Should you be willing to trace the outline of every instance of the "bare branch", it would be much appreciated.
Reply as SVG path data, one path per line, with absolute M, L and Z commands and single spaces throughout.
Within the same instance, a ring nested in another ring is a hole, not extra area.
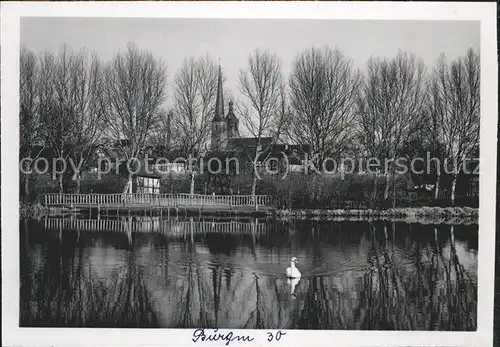
M 244 125 L 256 140 L 256 148 L 247 149 L 247 154 L 252 161 L 254 168 L 254 177 L 252 189 L 252 194 L 255 195 L 256 185 L 256 175 L 257 165 L 259 161 L 264 162 L 268 159 L 272 148 L 280 138 L 287 113 L 285 111 L 285 102 L 284 83 L 281 71 L 281 63 L 277 56 L 267 52 L 263 52 L 256 50 L 250 54 L 248 61 L 248 66 L 246 70 L 240 70 L 239 79 L 240 91 L 245 98 L 244 102 L 239 103 L 237 109 Z M 266 137 L 271 141 L 262 141 Z
M 210 129 L 211 123 L 214 113 L 217 88 L 217 66 L 207 55 L 203 58 L 196 59 L 192 58 L 184 60 L 183 65 L 175 77 L 174 82 L 174 104 L 175 112 L 174 121 L 178 129 L 179 142 L 183 144 L 183 151 L 187 155 L 199 156 L 204 150 L 210 135 Z
M 358 103 L 358 110 L 359 116 L 358 121 L 361 141 L 368 153 L 379 158 L 394 158 L 403 145 L 409 138 L 411 134 L 423 125 L 424 115 L 424 103 L 426 96 L 426 90 L 424 81 L 425 73 L 423 62 L 414 56 L 401 52 L 392 60 L 371 59 L 368 64 L 368 72 L 359 94 Z
M 444 56 L 440 58 L 434 70 L 430 84 L 431 88 L 431 96 L 428 107 L 434 120 L 434 131 L 437 140 L 444 144 L 445 156 L 448 160 L 448 165 L 454 165 L 455 176 L 452 185 L 451 199 L 453 204 L 455 196 L 456 177 L 466 157 L 470 157 L 478 148 L 479 144 L 480 102 L 480 61 L 479 54 L 470 49 L 464 56 L 457 59 L 448 64 Z
M 354 136 L 352 129 L 354 124 L 356 95 L 360 80 L 359 73 L 352 68 L 352 63 L 337 50 L 312 48 L 303 52 L 297 56 L 294 62 L 290 79 L 290 94 L 292 110 L 292 119 L 289 123 L 288 134 L 291 139 L 298 144 L 310 144 L 312 154 L 317 157 L 317 164 L 321 165 L 322 160 L 330 156 L 338 156 L 348 148 Z
M 141 50 L 130 42 L 126 51 L 117 53 L 106 69 L 105 76 L 105 118 L 108 136 L 116 142 L 116 146 L 126 160 L 139 157 L 144 148 L 149 133 L 158 120 L 158 115 L 165 97 L 166 77 L 166 67 L 163 61 L 157 59 L 149 52 Z

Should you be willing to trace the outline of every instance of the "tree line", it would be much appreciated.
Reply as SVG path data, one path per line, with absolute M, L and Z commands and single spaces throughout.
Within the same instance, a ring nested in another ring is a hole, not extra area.
M 257 148 L 247 153 L 248 160 L 254 164 L 267 160 L 275 143 L 306 144 L 310 147 L 310 157 L 317 168 L 323 168 L 328 158 L 338 160 L 346 156 L 377 158 L 381 161 L 403 157 L 424 156 L 429 153 L 446 165 L 459 170 L 452 170 L 449 200 L 454 204 L 457 180 L 463 172 L 464 160 L 477 156 L 479 147 L 480 73 L 479 53 L 471 49 L 451 61 L 442 55 L 433 67 L 428 68 L 416 55 L 402 52 L 391 58 L 370 58 L 363 72 L 354 68 L 352 60 L 336 48 L 307 48 L 298 53 L 292 63 L 290 75 L 285 79 L 280 58 L 269 51 L 256 50 L 250 53 L 245 67 L 240 70 L 238 77 L 238 95 L 234 110 L 248 136 L 256 138 Z M 128 160 L 143 157 L 147 148 L 153 148 L 156 156 L 193 155 L 199 159 L 206 154 L 215 107 L 219 66 L 208 56 L 186 58 L 169 82 L 166 62 L 130 43 L 125 50 L 116 52 L 112 59 L 106 62 L 85 50 L 72 50 L 63 45 L 57 53 L 46 51 L 37 55 L 23 46 L 20 58 L 20 157 L 35 159 L 48 149 L 60 165 L 70 157 L 76 165 L 63 173 L 57 173 L 58 191 L 65 192 L 64 179 L 69 173 L 79 192 L 81 175 L 94 165 L 98 152 Z M 374 183 L 384 186 L 384 200 L 389 198 L 390 181 L 396 174 L 395 166 L 390 166 Z M 431 167 L 433 194 L 436 200 L 442 191 L 443 167 Z M 190 192 L 194 193 L 197 170 L 195 165 L 190 172 Z M 24 194 L 28 195 L 30 175 L 22 175 Z M 253 171 L 251 195 L 256 193 L 257 174 Z M 172 101 L 172 110 L 163 108 L 168 96 Z M 173 86 L 173 95 L 166 95 L 168 84 Z M 33 162 L 23 161 L 28 170 Z

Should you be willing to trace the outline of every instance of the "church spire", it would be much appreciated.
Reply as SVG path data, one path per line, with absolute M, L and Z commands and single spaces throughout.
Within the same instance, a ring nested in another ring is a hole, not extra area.
M 223 95 L 222 80 L 222 76 L 221 65 L 219 64 L 218 82 L 216 99 L 215 112 L 213 122 L 220 122 L 224 120 L 224 104 Z

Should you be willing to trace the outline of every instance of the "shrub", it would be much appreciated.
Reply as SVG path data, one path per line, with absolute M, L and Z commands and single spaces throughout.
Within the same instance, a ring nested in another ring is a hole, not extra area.
M 21 200 L 32 203 L 37 202 L 43 202 L 43 195 L 50 193 L 58 193 L 58 182 L 55 180 L 53 180 L 50 174 L 40 174 L 32 173 L 29 178 L 29 196 L 24 196 L 24 183 L 22 180 L 20 183 L 20 196 Z

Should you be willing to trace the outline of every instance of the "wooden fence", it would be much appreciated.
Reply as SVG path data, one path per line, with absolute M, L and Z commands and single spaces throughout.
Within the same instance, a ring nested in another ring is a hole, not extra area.
M 71 207 L 86 206 L 119 206 L 142 205 L 165 207 L 169 206 L 173 207 L 180 206 L 275 206 L 273 196 L 261 195 L 221 195 L 179 194 L 148 194 L 136 193 L 134 194 L 49 194 L 45 195 L 45 206 L 67 206 Z

